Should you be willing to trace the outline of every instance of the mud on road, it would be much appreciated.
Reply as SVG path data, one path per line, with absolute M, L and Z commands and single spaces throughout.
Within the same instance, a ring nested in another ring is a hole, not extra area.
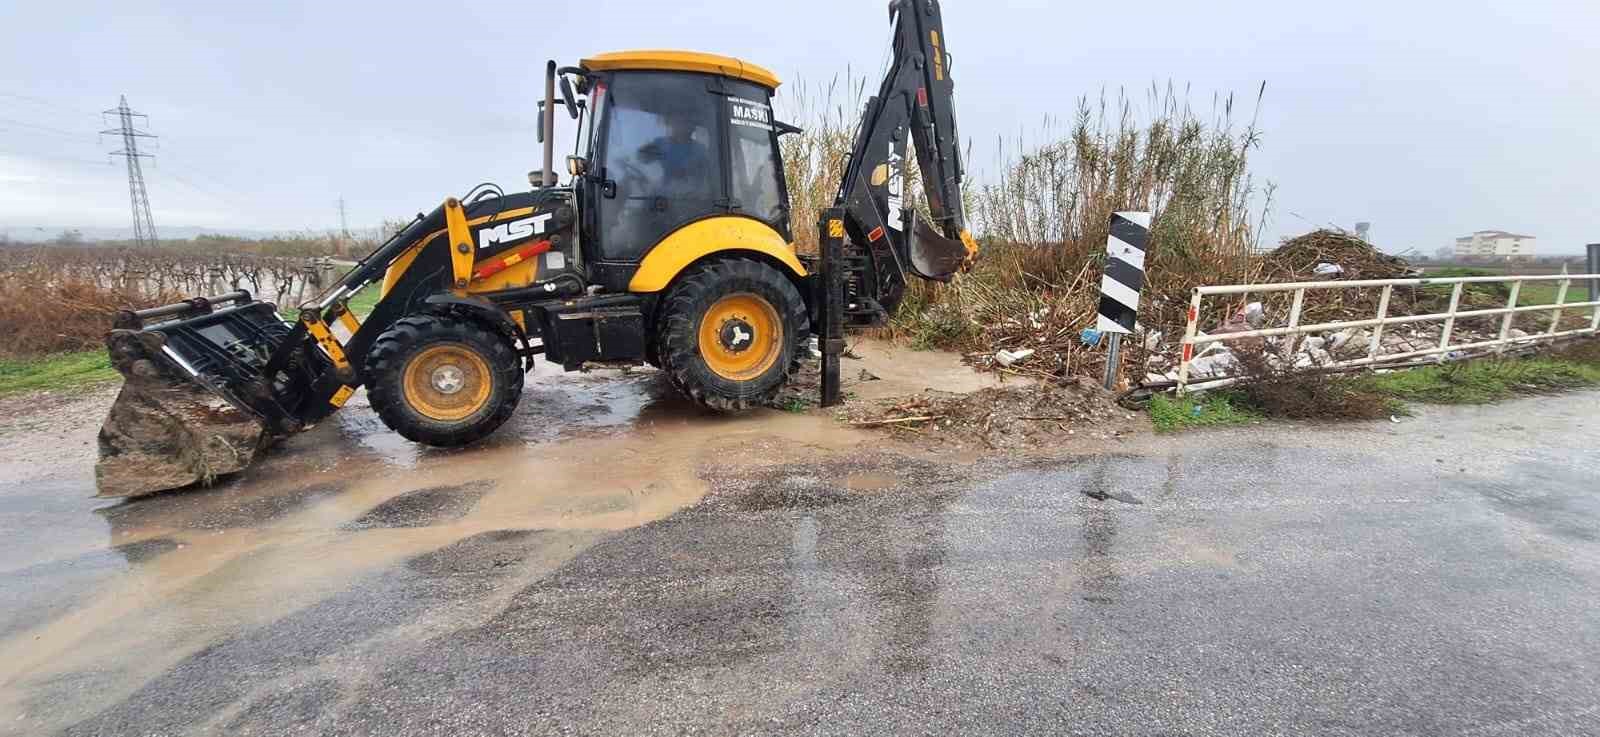
M 1118 433 L 1114 417 L 1019 453 L 963 440 L 990 421 L 986 409 L 953 426 L 902 432 L 846 425 L 860 408 L 707 417 L 678 402 L 649 372 L 592 374 L 532 383 L 514 423 L 487 443 L 451 452 L 418 448 L 390 434 L 358 403 L 218 487 L 122 502 L 92 499 L 93 430 L 110 392 L 9 405 L 0 446 L 0 672 L 0 735 L 721 734 L 1591 734 L 1600 732 L 1600 624 L 1591 611 L 1600 583 L 1600 455 L 1594 454 L 1596 392 L 1421 412 L 1401 423 L 1255 427 L 1169 437 Z M 877 413 L 922 407 L 931 385 L 989 392 L 984 379 L 928 354 L 897 355 L 874 381 L 872 354 L 847 365 L 847 390 Z
M 654 370 L 566 374 L 542 366 L 531 376 L 517 415 L 494 436 L 468 449 L 435 449 L 413 444 L 386 429 L 360 394 L 334 418 L 268 452 L 256 465 L 215 485 L 124 501 L 92 499 L 96 432 L 116 387 L 3 399 L 8 419 L 0 436 L 0 601 L 0 734 L 17 725 L 58 728 L 123 698 L 157 675 L 207 647 L 223 632 L 262 626 L 323 601 L 368 573 L 444 550 L 484 547 L 503 537 L 538 533 L 534 554 L 491 563 L 511 568 L 514 581 L 535 581 L 613 532 L 657 521 L 697 503 L 715 486 L 764 479 L 741 503 L 753 508 L 824 503 L 831 493 L 864 493 L 923 480 L 936 456 L 948 462 L 951 443 L 926 443 L 911 435 L 850 427 L 846 410 L 758 411 L 732 417 L 705 413 L 677 397 Z M 952 354 L 907 351 L 868 341 L 856 344 L 844 385 L 855 407 L 884 404 L 931 390 L 953 396 L 997 386 L 995 378 L 975 373 Z M 431 617 L 451 617 L 447 601 Z M 977 459 L 981 452 L 965 448 L 959 458 Z

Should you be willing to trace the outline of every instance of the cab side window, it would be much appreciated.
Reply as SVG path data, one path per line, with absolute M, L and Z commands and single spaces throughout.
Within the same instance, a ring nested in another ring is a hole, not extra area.
M 781 165 L 769 94 L 765 89 L 750 84 L 732 83 L 727 99 L 730 145 L 730 197 L 740 205 L 739 212 L 769 223 L 782 232 L 785 228 L 786 207 L 781 184 Z
M 672 230 L 714 209 L 723 196 L 720 138 L 716 106 L 703 78 L 695 75 L 628 72 L 616 74 L 606 93 L 609 112 L 602 162 L 606 178 L 615 184 L 615 195 L 602 199 L 600 224 L 605 260 L 635 260 Z

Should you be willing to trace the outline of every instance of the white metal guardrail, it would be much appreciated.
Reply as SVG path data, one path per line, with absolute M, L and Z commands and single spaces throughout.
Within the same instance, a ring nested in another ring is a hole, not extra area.
M 1582 285 L 1600 280 L 1600 274 L 1544 275 L 1385 279 L 1204 286 L 1195 288 L 1191 301 L 1178 374 L 1177 390 L 1181 395 L 1187 391 L 1189 370 L 1197 347 L 1221 342 L 1373 327 L 1365 358 L 1329 362 L 1329 366 L 1361 366 L 1437 354 L 1442 362 L 1451 352 L 1546 341 L 1568 336 L 1600 333 L 1600 299 L 1564 303 L 1573 281 Z M 1259 294 L 1278 292 L 1294 292 L 1287 326 L 1214 334 L 1199 335 L 1198 326 L 1203 299 L 1207 296 Z M 1373 288 L 1383 288 L 1374 318 L 1310 324 L 1299 324 L 1307 291 Z M 1416 287 L 1453 285 L 1447 311 L 1440 313 L 1390 316 L 1388 310 L 1394 287 Z M 1437 347 L 1386 354 L 1381 352 L 1383 330 L 1388 325 L 1444 321 L 1442 333 Z M 1511 287 L 1505 307 L 1458 310 L 1465 284 L 1510 282 Z M 1449 343 L 1457 319 L 1503 315 L 1496 339 L 1460 344 Z M 1523 283 L 1559 281 L 1555 303 L 1518 306 Z M 1510 335 L 1513 319 L 1519 313 L 1550 312 L 1549 325 L 1542 331 L 1517 338 Z M 1593 311 L 1587 328 L 1559 330 L 1562 311 L 1589 308 Z M 1296 338 L 1290 337 L 1282 348 L 1284 357 L 1292 355 Z

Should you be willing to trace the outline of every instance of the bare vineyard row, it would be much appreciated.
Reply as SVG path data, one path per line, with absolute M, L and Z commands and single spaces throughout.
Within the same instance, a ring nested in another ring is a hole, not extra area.
M 138 250 L 54 245 L 28 249 L 0 249 L 0 276 L 5 284 L 0 289 L 28 287 L 34 289 L 67 286 L 90 286 L 103 291 L 123 295 L 138 303 L 221 293 L 244 288 L 260 298 L 291 306 L 313 297 L 337 277 L 340 267 L 327 257 L 280 257 L 235 253 L 197 253 L 186 250 Z

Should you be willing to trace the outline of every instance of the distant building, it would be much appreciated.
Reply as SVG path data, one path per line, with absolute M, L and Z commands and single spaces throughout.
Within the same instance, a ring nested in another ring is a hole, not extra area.
M 1515 259 L 1532 258 L 1536 256 L 1536 236 L 1517 234 L 1499 230 L 1484 230 L 1456 239 L 1454 251 L 1456 257 L 1461 258 L 1496 259 Z

